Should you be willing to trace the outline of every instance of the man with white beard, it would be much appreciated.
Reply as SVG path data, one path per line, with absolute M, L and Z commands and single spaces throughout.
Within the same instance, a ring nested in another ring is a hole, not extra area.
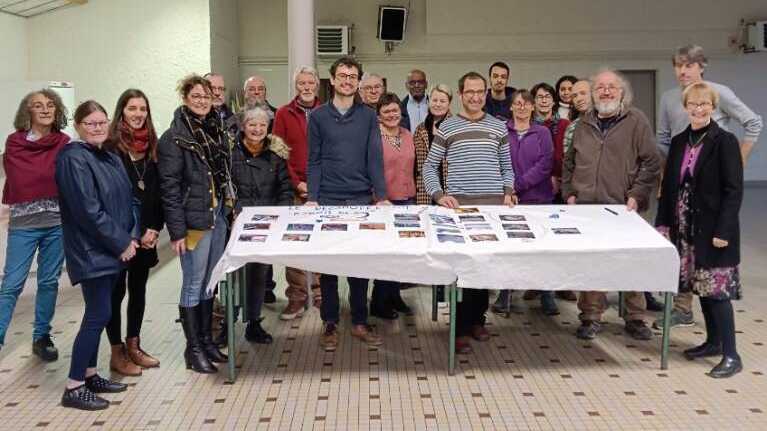
M 563 198 L 570 204 L 625 204 L 629 211 L 646 210 L 653 188 L 658 182 L 660 171 L 660 160 L 652 127 L 644 114 L 631 106 L 632 94 L 628 81 L 617 72 L 607 69 L 598 73 L 591 78 L 593 109 L 582 116 L 574 131 L 571 150 L 563 174 Z M 600 321 L 606 306 L 606 292 L 580 292 L 578 303 L 581 325 L 576 332 L 577 337 L 583 339 L 594 339 L 601 328 Z M 624 316 L 626 332 L 635 339 L 646 340 L 652 338 L 652 332 L 646 325 L 642 317 L 647 306 L 643 292 L 626 292 L 626 311 Z

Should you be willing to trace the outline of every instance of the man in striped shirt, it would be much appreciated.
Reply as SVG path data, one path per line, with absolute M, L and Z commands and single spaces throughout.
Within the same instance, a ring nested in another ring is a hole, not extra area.
M 458 85 L 462 108 L 459 114 L 444 120 L 436 133 L 423 168 L 423 180 L 426 191 L 437 204 L 449 208 L 456 208 L 460 205 L 514 205 L 516 201 L 514 190 L 514 176 L 510 155 L 506 124 L 483 111 L 487 84 L 485 78 L 476 72 L 469 72 L 460 79 Z M 468 289 L 463 292 L 463 301 L 457 306 L 457 326 L 456 353 L 467 353 L 471 351 L 470 337 L 480 341 L 488 341 L 489 334 L 484 325 L 489 302 L 488 290 Z M 447 190 L 443 190 L 440 183 L 440 164 L 446 158 L 448 169 L 446 181 Z

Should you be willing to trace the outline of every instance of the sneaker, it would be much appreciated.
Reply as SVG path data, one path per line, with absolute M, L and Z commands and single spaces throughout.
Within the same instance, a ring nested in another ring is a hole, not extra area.
M 39 338 L 33 342 L 33 353 L 37 356 L 44 361 L 48 362 L 52 362 L 58 360 L 58 352 L 57 348 L 53 345 L 52 339 L 50 335 L 46 334 Z
M 626 322 L 624 328 L 627 333 L 633 338 L 637 340 L 649 340 L 653 338 L 653 333 L 650 328 L 646 325 L 644 321 L 640 320 L 632 320 Z
M 272 336 L 263 329 L 260 324 L 260 320 L 253 320 L 248 323 L 246 328 L 245 335 L 245 339 L 250 342 L 253 342 L 259 344 L 271 344 L 273 340 Z
M 320 344 L 324 349 L 326 351 L 335 351 L 338 345 L 338 340 L 337 325 L 334 323 L 326 323 L 322 334 L 320 338 Z
M 127 385 L 122 383 L 116 382 L 111 381 L 103 378 L 97 374 L 90 377 L 86 377 L 85 381 L 85 385 L 87 389 L 94 393 L 117 393 L 125 391 L 127 389 Z
M 299 302 L 289 301 L 287 306 L 282 312 L 279 317 L 282 321 L 283 320 L 287 321 L 302 317 L 304 313 L 304 304 Z
M 98 396 L 84 385 L 82 385 L 73 389 L 65 389 L 61 402 L 62 407 L 74 408 L 81 410 L 87 410 L 91 411 L 96 410 L 102 410 L 109 407 L 109 401 L 106 400 Z
M 264 304 L 272 304 L 276 303 L 276 296 L 272 290 L 266 290 L 264 296 L 264 301 L 263 299 Z
M 601 331 L 601 324 L 596 321 L 585 320 L 581 322 L 581 326 L 578 327 L 576 331 L 576 337 L 580 339 L 591 340 L 595 338 L 597 334 Z
M 670 328 L 679 327 L 690 327 L 695 325 L 694 317 L 692 312 L 686 313 L 676 310 L 672 310 L 670 318 Z M 663 329 L 663 318 L 658 318 L 653 323 L 653 328 L 658 329 Z
M 383 344 L 383 340 L 381 336 L 374 333 L 372 328 L 368 325 L 353 325 L 351 331 L 352 336 L 361 340 L 369 346 L 379 346 Z

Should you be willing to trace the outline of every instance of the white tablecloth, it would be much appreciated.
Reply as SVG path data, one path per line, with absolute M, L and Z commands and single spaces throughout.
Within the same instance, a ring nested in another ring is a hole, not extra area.
M 457 280 L 458 287 L 504 289 L 630 291 L 677 291 L 679 258 L 675 248 L 634 212 L 627 212 L 624 206 L 587 205 L 567 206 L 474 206 L 478 212 L 460 212 L 435 206 L 352 207 L 248 207 L 238 216 L 225 252 L 212 273 L 209 289 L 231 272 L 250 262 L 285 265 L 320 273 L 428 284 L 448 284 Z

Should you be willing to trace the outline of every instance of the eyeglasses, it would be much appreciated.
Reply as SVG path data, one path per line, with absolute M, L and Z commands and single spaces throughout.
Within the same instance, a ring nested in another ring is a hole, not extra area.
M 484 90 L 464 90 L 461 94 L 465 96 L 472 97 L 477 97 L 486 95 Z
M 381 90 L 383 89 L 383 86 L 379 84 L 375 84 L 377 85 L 369 85 L 363 86 L 360 88 L 364 91 Z
M 101 128 L 106 128 L 110 122 L 106 121 L 99 121 L 97 122 L 81 122 L 80 124 L 84 126 L 85 128 L 93 130 Z
M 337 80 L 348 81 L 356 81 L 360 78 L 357 74 L 353 74 L 337 73 L 335 77 Z
M 412 80 L 408 81 L 408 83 L 409 85 L 414 86 L 418 85 L 419 86 L 425 86 L 426 84 L 426 80 Z
M 532 108 L 533 105 L 531 103 L 527 102 L 516 102 L 512 104 L 513 107 L 521 109 L 528 108 Z
M 39 111 L 46 110 L 44 109 L 48 109 L 50 110 L 55 109 L 55 104 L 51 103 L 44 105 L 41 103 L 35 103 L 30 106 L 29 107 L 30 110 Z
M 714 105 L 709 101 L 708 101 L 698 103 L 692 102 L 687 102 L 686 105 L 687 109 L 693 110 L 706 108 Z
M 213 91 L 225 92 L 226 91 L 226 87 L 224 86 L 213 86 L 211 87 Z
M 188 96 L 192 101 L 197 102 L 209 102 L 213 99 L 210 95 L 192 94 Z
M 553 100 L 553 96 L 550 94 L 547 93 L 545 94 L 536 95 L 535 98 L 537 100 Z
M 615 93 L 622 89 L 618 86 L 612 85 L 603 86 L 605 85 L 599 85 L 594 88 L 594 92 L 597 93 L 601 93 L 605 92 L 610 93 Z

